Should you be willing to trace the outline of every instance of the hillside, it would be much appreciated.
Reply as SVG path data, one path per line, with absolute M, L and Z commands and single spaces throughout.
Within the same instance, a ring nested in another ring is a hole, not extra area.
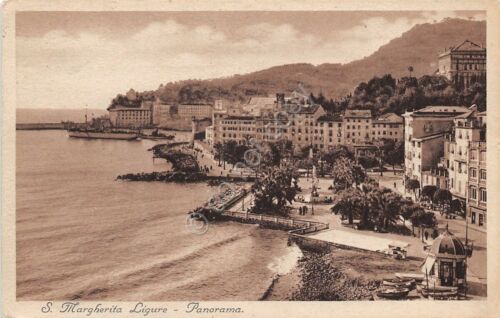
M 324 64 L 316 66 L 304 63 L 278 66 L 247 74 L 209 80 L 189 80 L 161 85 L 156 91 L 144 92 L 145 96 L 151 95 L 160 96 L 164 101 L 172 103 L 209 102 L 218 97 L 243 100 L 252 95 L 272 95 L 277 92 L 291 92 L 298 89 L 298 82 L 303 83 L 304 90 L 317 94 L 321 92 L 328 98 L 340 98 L 352 92 L 359 83 L 370 79 L 374 76 L 381 76 L 385 74 L 391 74 L 395 78 L 408 75 L 408 66 L 413 66 L 414 70 L 412 75 L 418 77 L 427 74 L 433 74 L 437 68 L 437 60 L 439 53 L 443 52 L 446 47 L 455 46 L 467 39 L 479 44 L 486 43 L 486 23 L 482 21 L 471 21 L 459 19 L 447 19 L 438 23 L 417 25 L 399 37 L 382 46 L 371 55 L 361 60 L 354 61 L 347 64 Z

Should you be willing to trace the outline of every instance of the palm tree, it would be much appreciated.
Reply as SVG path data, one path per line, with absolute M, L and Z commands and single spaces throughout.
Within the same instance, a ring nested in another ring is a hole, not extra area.
M 380 227 L 387 228 L 391 224 L 395 223 L 396 220 L 401 211 L 401 205 L 403 200 L 402 196 L 388 188 L 377 188 L 370 192 L 369 196 L 370 200 L 370 205 L 373 215 L 377 217 L 377 222 Z
M 355 181 L 352 169 L 354 163 L 352 160 L 342 157 L 335 161 L 332 171 L 333 185 L 336 186 L 342 186 L 346 189 L 351 186 Z
M 408 69 L 408 70 L 410 74 L 410 79 L 412 77 L 412 73 L 414 70 L 413 66 L 409 66 Z
M 364 210 L 365 206 L 363 199 L 362 191 L 356 188 L 350 188 L 341 192 L 336 201 L 334 205 L 330 210 L 335 213 L 340 213 L 342 216 L 347 218 L 349 224 L 353 224 L 354 217 L 359 217 L 360 211 Z

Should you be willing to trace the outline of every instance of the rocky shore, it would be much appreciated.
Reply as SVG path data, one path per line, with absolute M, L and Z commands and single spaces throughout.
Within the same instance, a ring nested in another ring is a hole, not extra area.
M 366 253 L 361 251 L 342 249 L 333 249 L 327 252 L 314 252 L 307 250 L 303 250 L 303 255 L 295 269 L 288 274 L 282 276 L 272 284 L 272 290 L 266 294 L 265 300 L 325 301 L 368 300 L 373 300 L 373 294 L 380 285 L 383 278 L 392 276 L 396 272 L 416 272 L 421 261 L 415 260 L 395 260 L 382 254 Z
M 183 182 L 187 183 L 192 182 L 207 182 L 211 185 L 217 185 L 223 182 L 245 182 L 252 181 L 252 178 L 245 177 L 223 176 L 210 176 L 203 172 L 194 172 L 172 171 L 161 171 L 163 172 L 137 173 L 130 173 L 118 176 L 116 180 L 133 181 L 145 181 L 149 182 L 153 181 L 164 182 Z

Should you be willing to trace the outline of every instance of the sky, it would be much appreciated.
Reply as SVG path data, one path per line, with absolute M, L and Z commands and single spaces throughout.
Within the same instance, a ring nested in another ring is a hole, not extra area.
M 139 91 L 156 89 L 160 84 L 187 79 L 200 79 L 215 78 L 247 73 L 278 65 L 294 63 L 310 63 L 316 65 L 327 63 L 346 63 L 368 56 L 392 39 L 400 36 L 417 24 L 438 22 L 445 18 L 485 19 L 484 12 L 468 11 L 455 12 L 435 11 L 403 12 L 390 11 L 341 12 L 337 11 L 317 12 L 214 12 L 17 12 L 16 17 L 16 50 L 17 102 L 18 108 L 106 108 L 113 97 L 132 88 Z

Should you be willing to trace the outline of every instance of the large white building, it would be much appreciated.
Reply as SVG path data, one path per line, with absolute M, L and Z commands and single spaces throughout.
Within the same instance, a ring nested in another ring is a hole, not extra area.
M 320 105 L 312 105 L 299 98 L 285 98 L 283 94 L 277 94 L 276 99 L 264 98 L 252 98 L 248 104 L 226 104 L 216 101 L 213 116 L 213 143 L 221 143 L 233 140 L 241 144 L 247 143 L 251 138 L 265 142 L 272 142 L 282 139 L 291 141 L 295 149 L 299 149 L 310 146 L 320 149 L 327 149 L 337 145 L 346 145 L 350 146 L 369 145 L 374 141 L 384 138 L 388 139 L 399 140 L 403 139 L 403 121 L 401 117 L 395 114 L 389 114 L 373 119 L 370 110 L 347 110 L 343 116 L 334 116 L 326 113 Z

